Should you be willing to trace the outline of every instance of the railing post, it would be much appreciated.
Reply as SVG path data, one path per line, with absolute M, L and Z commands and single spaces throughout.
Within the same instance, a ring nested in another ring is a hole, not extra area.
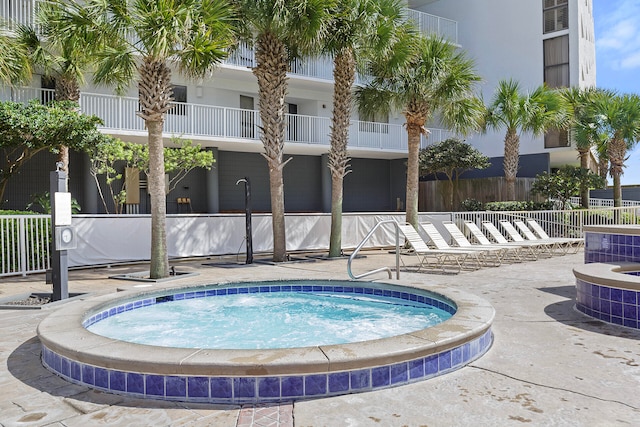
M 26 235 L 25 218 L 19 218 L 18 239 L 18 249 L 20 256 L 20 261 L 19 270 L 23 277 L 27 275 L 28 268 L 26 248 Z
M 122 97 L 118 97 L 118 108 L 117 123 L 118 129 L 123 129 L 122 118 L 122 109 L 123 111 L 122 105 L 123 99 Z
M 229 119 L 227 109 L 227 107 L 224 107 L 223 110 L 223 121 L 222 119 L 223 125 L 223 135 L 224 137 L 228 137 L 227 130 L 227 122 Z
M 194 115 L 195 109 L 195 105 L 193 104 L 187 104 L 187 105 L 190 110 L 190 124 L 191 134 L 194 135 L 195 135 L 195 119 Z

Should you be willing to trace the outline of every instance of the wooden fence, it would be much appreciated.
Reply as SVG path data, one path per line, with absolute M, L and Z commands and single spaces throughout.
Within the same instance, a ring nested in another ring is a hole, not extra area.
M 474 199 L 484 203 L 498 201 L 506 201 L 506 181 L 504 177 L 491 177 L 487 178 L 459 179 L 457 191 L 454 192 L 454 205 L 452 210 L 448 204 L 451 185 L 448 180 L 424 181 L 420 182 L 419 193 L 419 212 L 461 211 L 461 202 L 467 199 Z M 516 178 L 516 200 L 539 200 L 530 193 L 535 178 Z

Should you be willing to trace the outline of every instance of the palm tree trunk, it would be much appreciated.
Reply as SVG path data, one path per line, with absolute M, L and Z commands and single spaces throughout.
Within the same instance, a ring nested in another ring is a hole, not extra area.
M 599 157 L 598 162 L 598 173 L 602 178 L 606 180 L 609 169 L 609 159 L 605 156 L 603 155 Z
M 515 184 L 519 160 L 519 137 L 514 129 L 508 129 L 504 144 L 505 148 L 503 164 L 506 183 L 506 194 L 507 200 L 512 201 L 516 199 L 515 190 Z
M 147 121 L 149 150 L 149 171 L 148 182 L 151 207 L 151 246 L 150 277 L 154 279 L 169 277 L 169 268 L 166 235 L 166 202 L 163 145 L 162 135 L 163 125 L 163 121 Z
M 589 156 L 590 150 L 588 149 L 578 148 L 578 154 L 580 161 L 580 167 L 584 169 L 589 169 Z M 589 209 L 589 189 L 585 186 L 581 186 L 580 195 L 582 208 Z
M 609 157 L 610 168 L 610 172 L 613 179 L 613 189 L 614 207 L 622 207 L 621 179 L 620 178 L 623 173 L 624 161 L 626 154 L 626 143 L 619 135 L 615 135 L 608 145 L 607 149 L 607 153 Z
M 78 103 L 80 98 L 80 88 L 77 79 L 66 77 L 58 77 L 55 81 L 55 99 L 59 101 L 70 101 Z M 62 168 L 67 174 L 67 181 L 68 183 L 69 171 L 69 148 L 62 144 L 59 148 L 58 162 L 62 162 Z
M 408 150 L 407 171 L 406 196 L 406 222 L 411 224 L 418 230 L 418 207 L 419 185 L 419 160 L 420 138 L 423 131 L 423 125 L 424 121 L 413 120 L 407 115 Z
M 286 262 L 286 234 L 284 216 L 284 186 L 282 169 L 287 164 L 283 160 L 284 137 L 285 127 L 285 98 L 287 87 L 287 55 L 285 47 L 281 41 L 271 33 L 264 33 L 259 36 L 256 42 L 256 56 L 257 66 L 252 70 L 258 81 L 259 103 L 260 115 L 262 123 L 262 133 L 261 137 L 265 150 L 264 156 L 267 160 L 269 169 L 271 200 L 273 240 L 273 262 Z
M 166 200 L 163 134 L 164 114 L 171 108 L 170 103 L 172 98 L 171 77 L 170 69 L 163 61 L 159 61 L 149 57 L 145 57 L 139 70 L 140 80 L 138 84 L 139 94 L 140 110 L 137 114 L 144 120 L 148 131 L 149 163 L 148 185 L 151 205 L 152 222 L 151 227 L 151 242 L 150 277 L 154 279 L 169 277 L 169 268 L 166 235 Z
M 329 258 L 341 256 L 342 252 L 341 247 L 342 225 L 343 186 L 343 179 L 332 174 L 331 216 L 330 241 Z
M 355 79 L 355 61 L 351 49 L 345 49 L 336 56 L 334 62 L 334 80 L 333 111 L 331 131 L 331 147 L 328 157 L 328 166 L 330 170 L 332 179 L 331 208 L 331 225 L 329 257 L 340 257 L 342 250 L 341 246 L 342 224 L 343 188 L 343 180 L 347 173 L 349 159 L 347 149 L 351 112 L 352 94 L 351 89 Z

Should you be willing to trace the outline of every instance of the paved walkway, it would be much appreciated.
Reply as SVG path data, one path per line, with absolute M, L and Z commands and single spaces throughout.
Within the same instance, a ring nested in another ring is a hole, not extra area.
M 497 311 L 494 327 L 495 343 L 487 354 L 467 367 L 445 376 L 393 389 L 278 405 L 228 406 L 140 400 L 99 392 L 66 382 L 45 370 L 39 362 L 40 345 L 35 332 L 38 324 L 50 310 L 0 310 L 0 426 L 7 426 L 314 426 L 523 426 L 628 426 L 640 424 L 640 332 L 607 325 L 584 316 L 573 309 L 575 290 L 572 266 L 583 263 L 583 254 L 579 254 L 452 275 L 403 272 L 399 283 L 426 288 L 434 282 L 474 293 L 490 301 Z M 226 268 L 203 266 L 204 260 L 176 263 L 178 270 L 196 270 L 200 275 L 179 280 L 200 282 L 300 278 L 347 278 L 345 260 L 324 261 Z M 70 292 L 104 293 L 133 286 L 135 282 L 107 279 L 109 275 L 145 269 L 145 265 L 70 271 Z M 28 292 L 50 292 L 42 275 L 0 279 L 0 297 Z M 393 256 L 383 252 L 372 252 L 353 262 L 356 272 L 384 265 L 393 265 Z

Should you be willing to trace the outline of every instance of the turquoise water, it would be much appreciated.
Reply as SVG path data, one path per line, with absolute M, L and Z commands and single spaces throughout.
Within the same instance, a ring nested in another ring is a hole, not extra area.
M 384 338 L 430 327 L 452 317 L 445 311 L 429 305 L 410 301 L 358 294 L 322 292 L 277 292 L 218 296 L 166 302 L 152 305 L 121 313 L 96 322 L 86 329 L 102 336 L 135 343 L 169 347 L 221 349 L 245 349 L 288 348 L 347 343 Z

